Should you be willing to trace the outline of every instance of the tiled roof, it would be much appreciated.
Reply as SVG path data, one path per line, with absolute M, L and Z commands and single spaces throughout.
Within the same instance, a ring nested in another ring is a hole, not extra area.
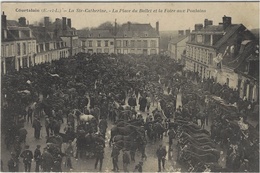
M 7 20 L 7 24 L 6 22 L 8 28 L 9 27 L 23 27 L 19 24 L 20 23 L 15 20 Z
M 218 48 L 222 46 L 235 32 L 239 30 L 242 30 L 246 29 L 244 25 L 240 24 L 234 24 L 236 25 L 231 25 L 226 28 L 224 34 L 222 38 L 218 41 L 217 42 L 214 46 L 216 48 Z
M 116 35 L 118 37 L 159 37 L 159 34 L 157 33 L 155 28 L 154 28 L 149 24 L 144 24 L 130 23 L 130 27 L 128 27 L 128 24 L 123 24 L 119 29 L 119 30 Z
M 109 31 L 111 30 L 94 29 L 92 30 L 78 30 L 77 32 L 79 37 L 88 38 L 100 38 L 98 37 L 105 38 L 114 38 L 113 34 Z
M 45 27 L 39 26 L 34 26 L 30 28 L 32 29 L 32 33 L 35 37 L 37 42 L 40 43 L 45 42 L 49 42 L 53 40 L 50 35 L 47 31 Z
M 170 43 L 175 44 L 176 44 L 188 37 L 187 35 L 178 35 L 180 36 L 173 37 L 170 41 Z
M 2 36 L 2 40 L 5 41 L 9 41 L 24 40 L 28 40 L 35 39 L 32 35 L 30 38 L 30 28 L 28 26 L 24 26 L 24 27 L 20 25 L 17 21 L 13 20 L 7 20 L 7 28 L 6 30 L 7 36 L 5 39 L 3 36 L 4 36 L 2 32 Z M 1 31 L 4 32 L 4 30 Z
M 205 27 L 200 30 L 199 32 L 223 32 L 224 31 L 223 26 L 224 25 L 209 25 Z
M 74 28 L 70 28 L 70 27 L 66 25 L 65 31 L 64 29 L 63 31 L 62 25 L 62 21 L 63 20 L 60 19 L 56 20 L 52 23 L 49 24 L 47 28 L 48 32 L 54 32 L 56 30 L 58 31 L 58 35 L 61 36 L 72 36 L 73 34 L 74 31 L 75 33 L 76 29 Z

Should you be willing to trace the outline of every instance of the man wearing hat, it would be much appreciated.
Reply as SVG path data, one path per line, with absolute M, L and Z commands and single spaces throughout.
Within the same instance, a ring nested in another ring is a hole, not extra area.
M 99 144 L 98 143 L 96 150 L 95 157 L 96 155 L 95 169 L 97 168 L 98 161 L 100 164 L 99 171 L 103 170 L 102 169 L 102 165 L 104 157 L 104 149 L 103 145 Z
M 40 121 L 38 117 L 37 116 L 34 120 L 33 125 L 32 127 L 35 129 L 34 136 L 36 139 L 40 139 L 40 131 L 42 126 L 41 125 Z
M 119 151 L 121 151 L 117 148 L 119 147 L 114 146 L 112 150 L 111 157 L 112 157 L 113 165 L 113 170 L 111 171 L 118 171 L 119 170 L 118 163 L 118 157 L 120 153 Z
M 26 144 L 25 149 L 21 154 L 20 157 L 24 158 L 23 159 L 24 166 L 25 168 L 25 172 L 30 172 L 31 168 L 31 163 L 33 158 L 33 154 L 31 150 L 29 150 L 29 145 L 27 145 Z
M 9 172 L 18 172 L 19 170 L 19 159 L 17 159 L 16 154 L 12 152 L 11 154 L 11 158 L 8 162 L 8 166 Z
M 34 152 L 34 159 L 36 163 L 36 165 L 35 172 L 39 172 L 39 168 L 41 164 L 41 154 L 40 147 L 42 146 L 38 145 L 37 146 L 37 147 Z
M 45 126 L 47 137 L 49 137 L 50 125 L 51 125 L 50 120 L 47 115 L 45 118 Z

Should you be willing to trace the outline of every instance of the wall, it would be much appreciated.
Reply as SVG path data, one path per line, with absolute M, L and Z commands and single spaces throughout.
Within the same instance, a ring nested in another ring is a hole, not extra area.
M 109 54 L 114 53 L 114 38 L 81 38 L 81 47 L 85 47 L 84 52 L 87 53 L 107 53 Z M 108 45 L 106 46 L 105 44 L 107 40 Z M 84 40 L 85 42 L 85 46 L 83 44 Z M 98 42 L 100 42 L 100 46 L 99 47 Z M 92 42 L 92 44 L 89 43 Z
M 154 54 L 159 54 L 159 38 L 141 38 L 137 37 L 139 38 L 116 38 L 116 53 L 129 54 L 127 53 L 136 54 L 145 54 L 149 55 Z M 124 45 L 124 41 L 128 41 L 128 46 Z M 155 41 L 155 45 L 152 45 L 151 41 Z M 120 41 L 121 43 L 121 45 L 118 45 L 117 42 Z M 144 45 L 144 41 L 147 41 L 147 45 Z M 130 41 L 134 41 L 134 45 L 130 44 L 133 43 Z M 140 42 L 141 40 L 141 44 Z
M 2 71 L 5 75 L 7 69 L 6 68 L 5 58 L 12 57 L 16 58 L 15 59 L 15 70 L 20 70 L 18 69 L 28 67 L 32 65 L 34 65 L 34 61 L 36 50 L 36 40 L 19 40 L 15 41 L 7 42 L 2 42 L 1 45 L 1 51 L 2 61 L 4 68 Z M 20 50 L 19 48 L 20 54 L 18 54 L 18 52 L 18 44 L 20 44 Z M 23 58 L 24 60 L 24 65 L 23 62 Z M 24 46 L 25 44 L 25 48 Z

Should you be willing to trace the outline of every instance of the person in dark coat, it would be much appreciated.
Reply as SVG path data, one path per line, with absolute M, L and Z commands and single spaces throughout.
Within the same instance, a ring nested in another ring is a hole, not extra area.
M 130 165 L 130 159 L 129 154 L 125 151 L 127 150 L 123 150 L 123 168 L 124 172 L 128 172 L 128 168 L 127 167 L 129 163 Z
M 32 111 L 31 107 L 29 107 L 28 110 L 27 122 L 29 122 L 30 119 L 31 123 L 32 125 L 32 119 L 33 109 Z
M 23 158 L 24 168 L 25 166 L 25 172 L 30 172 L 31 168 L 31 164 L 33 157 L 33 153 L 30 149 L 29 151 L 29 145 L 27 145 L 26 144 L 25 149 L 21 154 L 20 157 Z
M 119 171 L 118 162 L 118 157 L 120 153 L 118 148 L 115 146 L 114 146 L 112 150 L 111 157 L 112 157 L 113 167 L 112 171 Z
M 20 136 L 16 136 L 15 139 L 13 146 L 15 154 L 16 154 L 16 158 L 18 159 L 20 155 L 22 149 L 19 137 Z
M 100 172 L 102 170 L 102 166 L 104 157 L 104 149 L 102 145 L 97 145 L 96 152 L 96 156 L 95 169 L 97 169 L 98 161 L 100 163 L 99 170 Z
M 9 172 L 19 172 L 19 159 L 17 158 L 15 153 L 11 153 L 11 158 L 8 162 L 8 168 Z
M 34 133 L 34 137 L 37 139 L 40 139 L 40 131 L 42 126 L 41 125 L 39 118 L 35 118 L 33 124 L 32 128 L 33 127 L 35 131 Z
M 44 148 L 44 151 L 42 155 L 42 161 L 41 165 L 43 170 L 43 172 L 50 172 L 53 166 L 54 162 L 53 157 L 47 150 L 47 148 Z
M 68 145 L 65 150 L 66 158 L 66 164 L 68 168 L 70 168 L 71 171 L 73 169 L 72 164 L 71 157 L 73 157 L 74 150 L 72 145 L 72 141 L 70 139 L 68 142 Z
M 42 146 L 38 145 L 37 146 L 37 147 L 34 152 L 34 159 L 36 163 L 35 172 L 39 172 L 39 170 L 41 163 L 41 154 L 40 147 Z
M 22 142 L 26 143 L 26 138 L 28 133 L 26 129 L 23 127 L 18 130 L 19 136 L 20 140 L 19 138 L 20 142 Z
M 147 103 L 147 99 L 146 98 L 142 96 L 141 98 L 140 96 L 139 103 L 140 107 L 140 111 L 145 112 L 146 105 Z
M 131 96 L 128 100 L 128 105 L 133 109 L 135 109 L 135 106 L 137 106 L 136 99 L 134 96 Z
M 106 119 L 102 118 L 99 123 L 99 128 L 100 132 L 103 136 L 104 137 L 105 137 L 106 131 L 108 126 L 107 121 Z
M 50 120 L 47 116 L 45 119 L 45 128 L 47 136 L 48 137 L 49 137 L 49 133 L 51 125 Z
M 158 160 L 158 172 L 161 172 L 161 167 L 162 165 L 164 170 L 165 168 L 164 169 L 165 158 L 167 153 L 165 148 L 161 145 L 160 145 L 156 152 L 156 153 Z

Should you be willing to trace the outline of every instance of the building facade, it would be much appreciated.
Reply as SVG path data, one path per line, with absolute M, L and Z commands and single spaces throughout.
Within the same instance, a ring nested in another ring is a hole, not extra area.
M 145 55 L 158 54 L 159 52 L 159 39 L 160 41 L 159 32 L 159 22 L 156 23 L 156 29 L 149 24 L 138 24 L 129 22 L 126 24 L 124 24 L 118 28 L 116 22 L 114 30 L 103 30 L 99 29 L 87 30 L 82 30 L 78 31 L 81 42 L 81 47 L 83 52 L 90 53 L 105 53 L 112 54 L 110 53 L 123 54 L 141 54 Z
M 93 54 L 94 53 L 105 53 L 109 54 L 114 53 L 114 42 L 115 40 L 113 34 L 108 30 L 97 29 L 94 29 L 90 30 L 84 30 L 78 31 L 79 37 L 81 41 L 81 44 L 82 52 L 87 53 Z
M 69 48 L 66 46 L 64 41 L 58 37 L 54 37 L 54 35 L 49 32 L 48 31 L 46 27 L 47 26 L 30 26 L 31 29 L 33 34 L 36 39 L 36 49 L 35 64 L 47 63 L 47 62 L 51 63 L 53 61 L 58 60 L 61 58 L 67 58 L 69 54 Z
M 244 84 L 245 79 L 241 73 L 238 73 L 237 69 L 244 65 L 248 56 L 252 55 L 252 46 L 250 50 L 250 44 L 253 44 L 255 41 L 255 37 L 244 25 L 240 24 L 231 24 L 231 17 L 223 16 L 223 22 L 218 25 L 211 25 L 214 23 L 212 21 L 205 19 L 203 24 L 195 24 L 195 30 L 192 32 L 186 45 L 186 50 L 182 57 L 185 61 L 185 69 L 190 71 L 197 72 L 201 78 L 213 78 L 217 82 L 223 85 L 225 84 L 231 88 L 238 90 L 241 98 L 245 96 L 250 100 L 255 99 L 258 92 L 256 88 L 259 88 L 256 86 L 251 86 L 247 84 Z M 249 89 L 254 88 L 256 89 Z
M 3 12 L 2 17 L 2 31 L 1 54 L 1 63 L 2 73 L 4 74 L 17 70 L 17 71 L 21 68 L 26 68 L 34 65 L 35 58 L 36 52 L 36 40 L 32 33 L 31 29 L 27 26 L 26 25 L 26 19 L 23 17 L 19 18 L 19 22 L 18 22 L 14 20 L 7 20 L 7 18 L 5 14 Z
M 154 28 L 149 24 L 139 24 L 128 22 L 127 24 L 123 24 L 116 32 L 116 39 L 115 50 L 117 54 L 141 54 L 146 55 L 159 54 L 159 39 L 160 41 L 159 32 L 159 22 L 156 22 L 156 28 Z
M 181 56 L 186 48 L 186 43 L 189 39 L 190 30 L 186 30 L 186 32 L 184 35 L 184 30 L 179 30 L 178 32 L 178 36 L 173 37 L 168 44 L 168 56 L 169 54 L 170 58 L 175 59 L 175 60 L 180 62 L 181 60 Z

